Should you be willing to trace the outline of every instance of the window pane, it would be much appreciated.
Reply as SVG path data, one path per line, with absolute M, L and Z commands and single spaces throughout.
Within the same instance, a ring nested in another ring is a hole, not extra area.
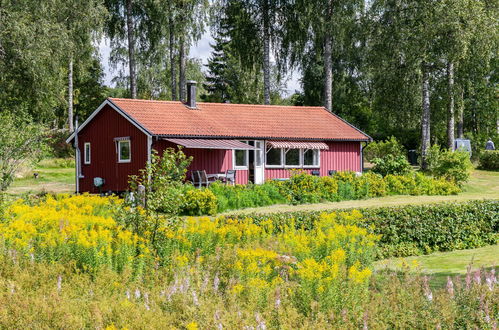
M 300 149 L 290 149 L 286 154 L 286 158 L 285 163 L 287 166 L 299 166 L 300 164 Z
M 319 166 L 319 150 L 315 149 L 309 149 L 304 152 L 304 165 L 307 166 Z
M 130 142 L 128 141 L 120 141 L 120 160 L 122 161 L 126 160 L 130 160 Z
M 89 163 L 90 161 L 90 144 L 85 144 L 84 161 L 85 163 Z
M 267 153 L 267 165 L 282 165 L 281 156 L 281 149 L 271 148 Z
M 245 150 L 235 150 L 235 160 L 236 166 L 247 166 L 247 151 Z

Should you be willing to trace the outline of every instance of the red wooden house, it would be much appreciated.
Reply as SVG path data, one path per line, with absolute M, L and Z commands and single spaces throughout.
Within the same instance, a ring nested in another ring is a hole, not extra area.
M 127 191 L 129 175 L 136 174 L 149 161 L 152 149 L 161 151 L 168 147 L 183 146 L 186 154 L 194 157 L 189 170 L 204 170 L 208 173 L 221 173 L 231 169 L 236 170 L 236 183 L 243 184 L 250 182 L 258 184 L 270 179 L 289 178 L 291 169 L 300 169 L 323 177 L 333 171 L 362 171 L 362 148 L 371 138 L 364 133 L 322 107 L 312 107 L 234 104 L 226 103 L 195 103 L 195 82 L 188 85 L 188 102 L 184 102 L 107 98 L 68 139 L 68 143 L 77 138 L 77 192 L 99 192 L 94 185 L 94 178 L 104 178 L 103 191 Z

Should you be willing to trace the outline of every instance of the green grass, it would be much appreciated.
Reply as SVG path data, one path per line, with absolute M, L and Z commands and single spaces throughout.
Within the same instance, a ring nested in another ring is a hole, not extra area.
M 7 191 L 8 194 L 15 195 L 26 193 L 37 193 L 42 192 L 65 193 L 74 192 L 75 188 L 75 172 L 74 163 L 72 160 L 62 159 L 49 159 L 40 161 L 34 168 L 22 170 Z M 34 179 L 34 173 L 38 173 L 38 178 Z
M 451 252 L 439 252 L 428 255 L 422 256 L 402 258 L 395 258 L 378 261 L 375 265 L 376 271 L 402 271 L 405 264 L 411 266 L 412 272 L 418 272 L 430 276 L 430 284 L 434 287 L 440 287 L 445 286 L 448 276 L 452 277 L 466 275 L 468 265 L 471 266 L 472 270 L 483 268 L 489 269 L 494 268 L 499 272 L 499 244 L 475 249 L 453 251 Z
M 324 210 L 351 208 L 377 207 L 386 206 L 393 206 L 411 204 L 424 204 L 451 201 L 460 201 L 482 199 L 499 199 L 499 172 L 475 170 L 472 174 L 468 183 L 465 184 L 462 192 L 457 195 L 445 196 L 413 196 L 405 195 L 389 196 L 377 198 L 372 198 L 364 200 L 355 200 L 336 202 L 330 202 L 314 204 L 293 205 L 283 204 L 269 206 L 256 208 L 251 208 L 240 210 L 226 212 L 232 214 L 244 214 L 256 212 L 259 213 L 271 213 L 291 211 Z

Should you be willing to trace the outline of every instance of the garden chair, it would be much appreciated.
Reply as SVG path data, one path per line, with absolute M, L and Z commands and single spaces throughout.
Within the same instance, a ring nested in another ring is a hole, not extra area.
M 228 184 L 234 185 L 236 180 L 236 171 L 234 170 L 227 170 L 226 172 L 225 179 L 225 183 Z
M 199 171 L 195 170 L 193 170 L 192 172 L 191 170 L 191 175 L 192 183 L 195 187 L 200 188 L 201 188 L 201 183 Z
M 207 187 L 214 181 L 212 181 L 209 179 L 205 170 L 200 170 L 202 171 L 197 171 L 199 175 L 199 179 L 200 183 L 199 182 L 199 187 L 205 186 Z
M 329 170 L 328 173 L 329 176 L 334 176 L 337 172 L 337 170 Z
M 312 170 L 314 171 L 311 171 L 311 175 L 316 176 L 320 176 L 320 171 L 316 170 Z

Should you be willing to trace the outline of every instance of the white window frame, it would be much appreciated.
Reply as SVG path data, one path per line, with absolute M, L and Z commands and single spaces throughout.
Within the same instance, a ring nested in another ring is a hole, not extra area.
M 287 148 L 289 149 L 285 149 L 284 152 L 283 163 L 285 168 L 302 168 L 303 166 L 303 156 L 302 149 L 297 149 Z M 299 160 L 298 159 L 298 164 L 292 165 L 287 165 L 286 162 L 286 156 L 289 151 L 291 151 L 292 150 L 298 150 Z
M 303 168 L 320 168 L 321 160 L 321 150 L 319 149 L 302 149 L 302 158 Z M 304 155 L 307 150 L 317 151 L 318 155 L 317 159 L 318 163 L 317 165 L 305 165 L 304 160 L 305 162 L 305 158 Z
M 233 169 L 238 170 L 248 170 L 249 168 L 249 150 L 247 149 L 233 149 Z M 245 163 L 247 163 L 243 166 L 240 166 L 236 165 L 236 151 L 243 151 L 245 154 Z M 239 141 L 246 144 L 250 141 Z
M 84 164 L 87 165 L 91 164 L 91 143 L 89 142 L 85 142 L 84 145 Z M 87 156 L 87 146 L 88 148 L 88 159 Z
M 265 167 L 268 168 L 283 168 L 284 166 L 284 149 L 282 148 L 276 148 L 280 150 L 281 156 L 281 164 L 279 165 L 269 165 L 267 162 L 267 153 L 272 149 L 277 149 L 275 148 L 271 147 L 265 150 Z
M 132 140 L 119 140 L 117 141 L 118 153 L 118 163 L 130 163 L 132 158 L 131 141 Z M 121 156 L 121 146 L 119 146 L 123 143 L 128 143 L 129 147 L 129 159 L 122 159 Z

